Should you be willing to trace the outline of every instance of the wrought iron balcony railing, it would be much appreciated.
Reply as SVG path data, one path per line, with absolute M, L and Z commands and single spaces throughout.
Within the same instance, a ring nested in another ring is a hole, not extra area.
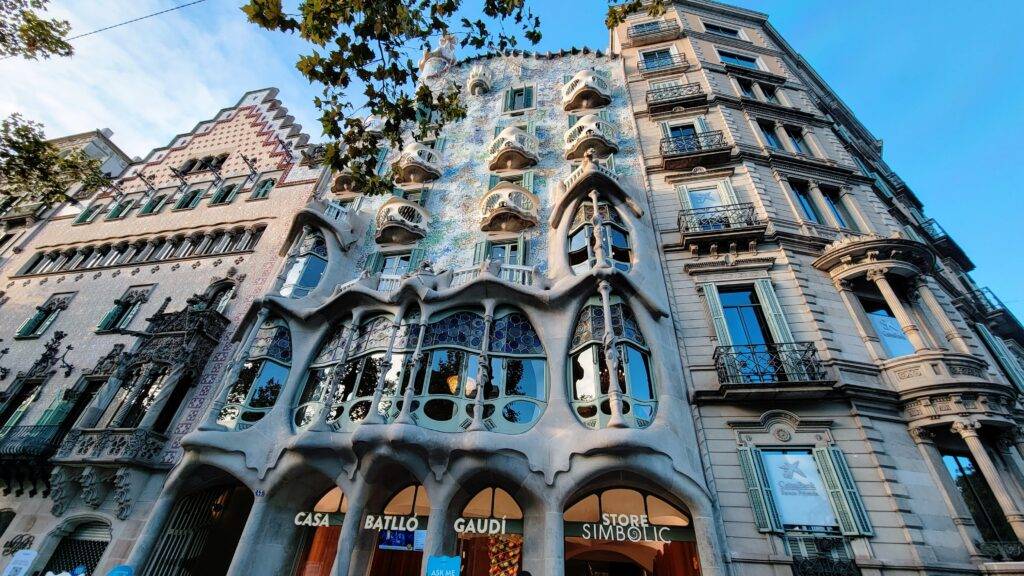
M 687 66 L 687 59 L 681 55 L 673 55 L 668 57 L 663 57 L 643 59 L 638 63 L 638 69 L 641 74 L 652 74 L 674 70 L 678 68 L 682 68 Z
M 662 156 L 673 156 L 691 154 L 709 150 L 720 149 L 728 146 L 722 131 L 716 130 L 717 131 L 700 132 L 685 136 L 663 138 L 661 142 L 660 149 Z
M 648 90 L 646 94 L 646 101 L 648 108 L 663 107 L 683 101 L 693 99 L 705 97 L 705 92 L 702 86 L 699 82 L 694 82 L 685 84 L 670 86 Z
M 845 559 L 838 559 L 822 556 L 817 556 L 813 557 L 793 557 L 792 571 L 794 576 L 860 576 L 861 572 L 853 560 Z
M 920 224 L 928 236 L 934 241 L 942 239 L 949 238 L 948 234 L 940 224 L 934 219 L 928 219 Z
M 719 230 L 725 230 L 745 228 L 764 225 L 764 221 L 759 218 L 752 203 L 742 203 L 730 205 L 693 209 L 681 211 L 678 219 L 680 230 L 684 232 L 709 232 Z
M 60 425 L 32 425 L 30 426 L 13 426 L 0 439 L 0 460 L 46 458 L 53 454 L 63 439 L 68 427 Z
M 656 41 L 663 38 L 677 36 L 680 30 L 680 26 L 678 22 L 674 20 L 659 20 L 661 21 L 649 22 L 630 26 L 627 32 L 627 38 L 634 44 Z
M 817 352 L 813 342 L 792 342 L 794 343 L 721 346 L 715 349 L 714 360 L 720 383 L 725 384 L 761 384 L 811 382 L 819 382 L 827 379 L 826 373 L 817 356 Z

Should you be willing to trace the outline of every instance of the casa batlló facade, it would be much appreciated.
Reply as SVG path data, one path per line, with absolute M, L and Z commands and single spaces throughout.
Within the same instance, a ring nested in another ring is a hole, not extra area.
M 78 215 L 52 218 L 11 264 L 3 321 L 41 348 L 12 348 L 1 364 L 31 366 L 5 393 L 5 430 L 48 425 L 60 409 L 74 422 L 6 486 L 4 547 L 37 549 L 36 571 L 68 556 L 89 554 L 91 574 L 126 563 L 138 574 L 421 575 L 456 557 L 464 576 L 500 575 L 1009 574 L 1024 573 L 1024 463 L 1020 435 L 1023 329 L 1011 312 L 967 275 L 974 265 L 881 158 L 881 145 L 760 14 L 712 2 L 678 1 L 660 18 L 636 13 L 610 34 L 610 51 L 490 54 L 459 60 L 449 38 L 420 62 L 426 84 L 462 86 L 469 115 L 430 140 L 378 151 L 379 166 L 396 177 L 393 195 L 365 198 L 345 173 L 328 174 L 269 91 L 258 91 L 127 171 L 118 190 L 84 205 Z M 59 278 L 83 290 L 102 287 L 114 305 L 65 339 L 52 335 L 85 298 L 55 290 Z M 168 216 L 152 233 L 117 210 L 135 192 L 142 213 L 161 190 L 187 217 Z M 151 292 L 114 282 L 116 272 L 153 275 Z M 144 266 L 134 266 L 133 239 L 154 245 Z M 62 406 L 91 386 L 96 390 L 80 412 Z M 21 437 L 0 431 L 0 455 Z M 119 320 L 137 301 L 155 309 Z M 152 294 L 165 286 L 173 301 L 158 305 Z M 204 145 L 204 133 L 237 148 Z

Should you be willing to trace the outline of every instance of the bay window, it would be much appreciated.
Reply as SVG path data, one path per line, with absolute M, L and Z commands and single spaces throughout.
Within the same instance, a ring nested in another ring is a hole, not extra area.
M 576 209 L 569 228 L 568 249 L 569 263 L 574 273 L 580 273 L 599 265 L 597 261 L 600 254 L 606 262 L 623 271 L 630 271 L 632 251 L 628 229 L 615 208 L 606 202 L 594 202 L 584 199 Z M 595 232 L 595 226 L 600 227 Z
M 303 298 L 318 286 L 327 266 L 327 247 L 325 238 L 319 230 L 314 230 L 307 227 L 300 241 L 299 247 L 286 276 L 280 292 L 282 296 L 292 298 Z
M 218 422 L 229 428 L 241 430 L 249 427 L 264 417 L 273 407 L 288 377 L 290 371 L 292 351 L 291 335 L 286 323 L 280 319 L 269 319 L 260 327 L 248 351 L 246 360 L 236 380 L 231 386 L 227 396 L 225 405 L 219 414 Z

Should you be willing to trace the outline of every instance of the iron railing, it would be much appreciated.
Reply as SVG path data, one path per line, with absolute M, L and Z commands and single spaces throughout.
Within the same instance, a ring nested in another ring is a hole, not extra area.
M 690 154 L 703 151 L 723 148 L 727 146 L 723 131 L 717 130 L 715 131 L 702 132 L 691 134 L 686 136 L 670 137 L 662 139 L 660 147 L 661 154 L 664 156 L 674 156 Z
M 664 71 L 687 66 L 687 59 L 681 55 L 672 55 L 668 57 L 661 57 L 645 59 L 641 60 L 638 65 L 638 70 L 643 74 L 647 74 L 657 72 Z
M 757 215 L 753 203 L 742 203 L 730 205 L 693 209 L 681 211 L 678 220 L 680 230 L 684 232 L 699 232 L 742 228 L 758 226 L 764 223 Z
M 714 360 L 720 383 L 725 384 L 767 384 L 783 382 L 813 382 L 826 380 L 826 373 L 817 356 L 817 352 L 813 342 L 795 342 L 791 343 L 723 346 L 715 349 Z
M 656 22 L 646 23 L 630 26 L 627 32 L 627 37 L 631 40 L 642 40 L 654 37 L 667 36 L 678 34 L 680 27 L 678 22 L 673 20 L 662 20 Z
M 987 557 L 1000 561 L 1024 561 L 1024 544 L 1018 541 L 987 541 L 978 543 L 978 549 L 980 553 Z
M 853 560 L 843 559 L 839 559 L 823 556 L 817 556 L 813 557 L 793 557 L 792 571 L 794 576 L 860 576 L 861 572 Z
M 648 90 L 646 94 L 646 101 L 649 106 L 653 104 L 662 104 L 696 96 L 703 96 L 705 93 L 702 86 L 699 82 L 690 83 Z
M 928 219 L 921 223 L 921 226 L 929 237 L 934 241 L 942 239 L 949 238 L 948 234 L 940 224 L 934 219 Z
M 67 431 L 67 427 L 60 425 L 33 425 L 29 426 L 13 426 L 0 439 L 0 459 L 38 458 L 51 456 L 60 444 Z

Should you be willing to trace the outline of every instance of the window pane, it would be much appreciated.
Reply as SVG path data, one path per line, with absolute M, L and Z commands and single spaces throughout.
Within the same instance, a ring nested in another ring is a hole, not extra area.
M 249 404 L 251 407 L 261 408 L 273 406 L 288 375 L 289 369 L 274 362 L 264 361 L 262 368 L 256 380 Z
M 627 390 L 630 396 L 638 400 L 652 400 L 654 396 L 650 376 L 650 372 L 647 355 L 632 346 L 626 346 L 626 368 Z
M 836 527 L 837 523 L 825 488 L 810 451 L 764 450 L 762 455 L 765 472 L 783 523 L 787 526 L 812 527 Z
M 573 356 L 571 360 L 572 380 L 573 397 L 577 400 L 589 401 L 595 399 L 597 395 L 597 368 L 595 364 L 596 346 L 591 346 L 582 350 Z
M 544 395 L 544 377 L 545 361 L 541 359 L 495 358 L 492 362 L 492 371 L 494 382 L 502 386 L 505 396 L 526 396 L 538 399 L 542 399 Z

